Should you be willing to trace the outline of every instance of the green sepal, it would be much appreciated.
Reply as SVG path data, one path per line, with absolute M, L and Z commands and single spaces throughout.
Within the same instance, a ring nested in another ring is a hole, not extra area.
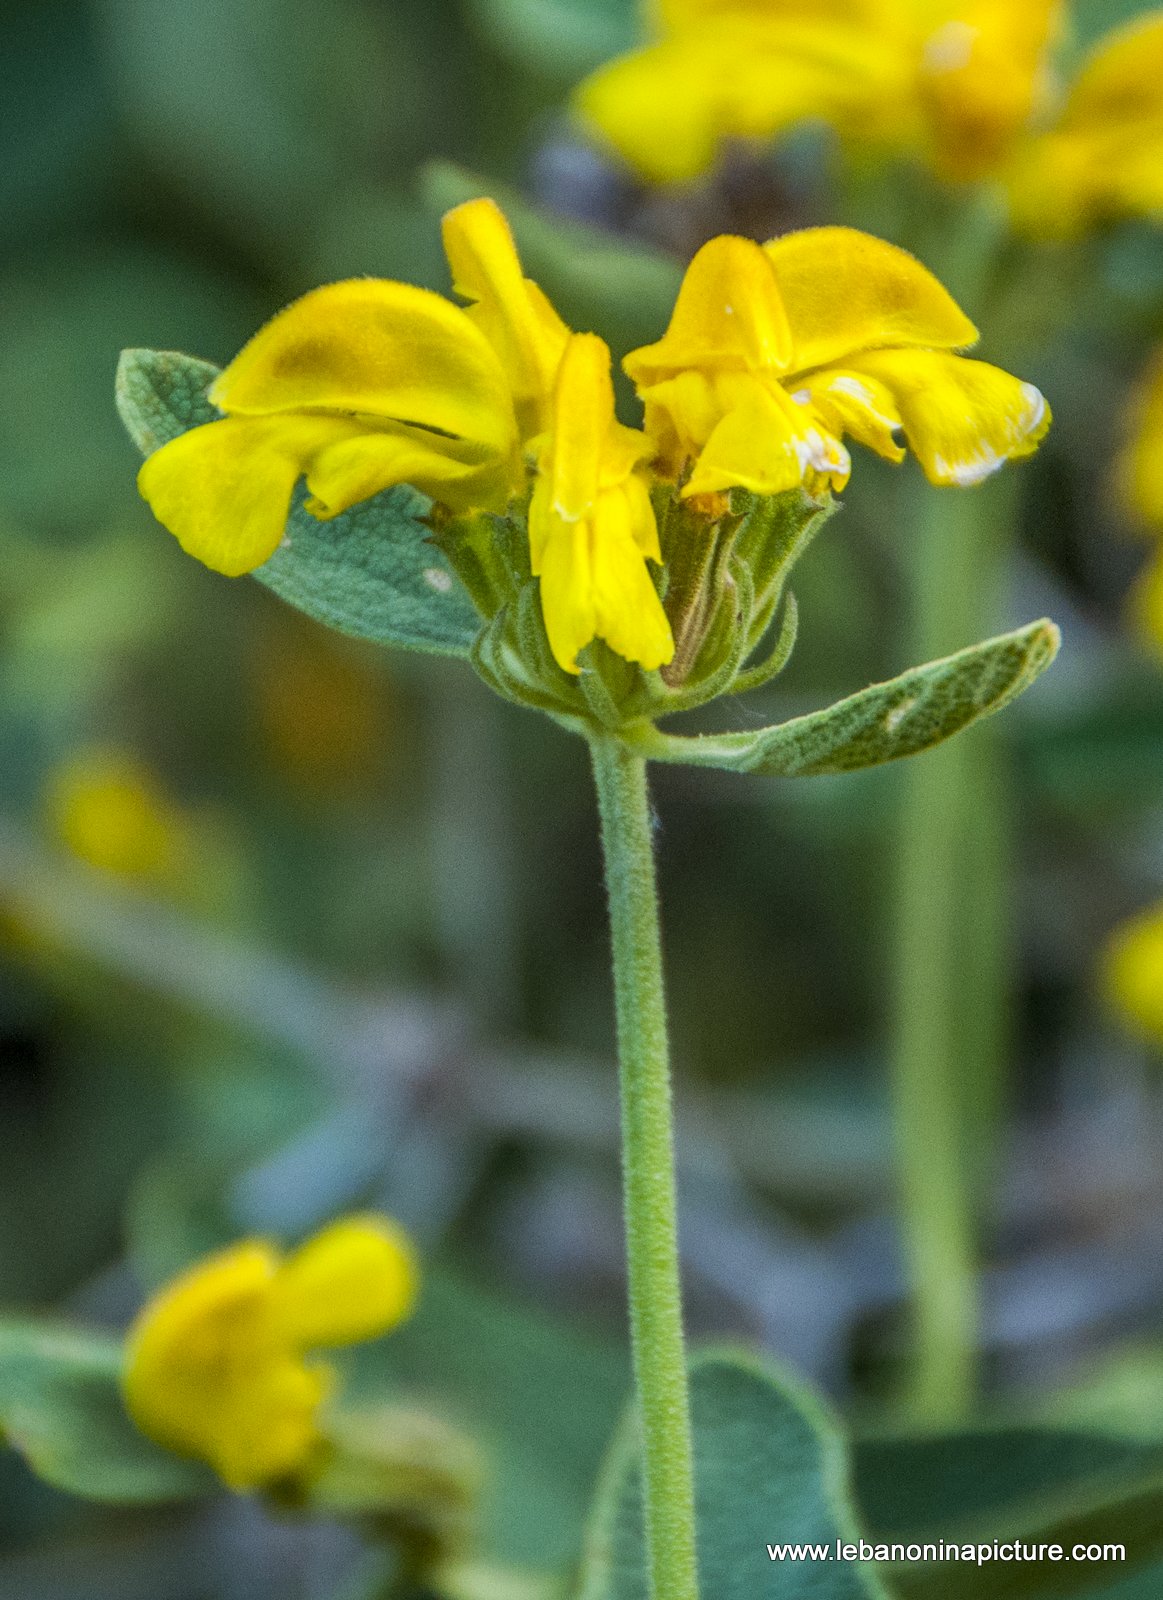
M 482 622 L 469 596 L 435 542 L 426 520 L 431 502 L 407 486 L 389 489 L 327 521 L 318 520 L 305 509 L 306 494 L 301 483 L 295 493 L 283 545 L 252 575 L 288 603 L 334 630 L 384 645 L 467 658 Z M 122 421 L 145 455 L 191 428 L 218 420 L 221 414 L 211 405 L 207 393 L 219 370 L 208 363 L 174 352 L 125 350 L 119 362 L 116 393 Z
M 407 1548 L 415 1562 L 426 1566 L 463 1548 L 469 1540 L 484 1479 L 482 1460 L 475 1444 L 441 1418 L 412 1407 L 382 1404 L 333 1410 L 322 1418 L 324 1442 L 321 1464 L 304 1484 L 301 1503 L 306 1510 L 369 1522 Z
M 29 1319 L 11 1319 L 0 1323 L 0 1433 L 41 1479 L 71 1494 L 104 1503 L 143 1505 L 192 1499 L 217 1493 L 221 1486 L 209 1469 L 171 1454 L 140 1433 L 125 1409 L 121 1393 L 122 1348 L 119 1340 L 97 1332 Z
M 874 1570 L 844 1562 L 769 1561 L 767 1544 L 814 1543 L 856 1542 L 860 1535 L 850 1491 L 846 1447 L 838 1426 L 818 1399 L 770 1363 L 730 1350 L 699 1354 L 691 1363 L 691 1397 L 697 1493 L 696 1524 L 701 1593 L 713 1600 L 754 1600 L 758 1594 L 778 1595 L 784 1600 L 887 1600 L 887 1593 Z M 635 1412 L 631 1410 L 616 1436 L 600 1480 L 589 1528 L 576 1600 L 647 1600 L 649 1589 L 645 1558 L 639 1445 Z
M 976 721 L 999 710 L 1030 686 L 1054 659 L 1061 639 L 1056 625 L 1045 619 L 914 669 L 886 683 L 875 685 L 821 711 L 751 732 L 685 737 L 664 734 L 651 726 L 623 731 L 624 740 L 650 759 L 773 776 L 804 776 L 859 770 L 920 753 L 935 746 Z

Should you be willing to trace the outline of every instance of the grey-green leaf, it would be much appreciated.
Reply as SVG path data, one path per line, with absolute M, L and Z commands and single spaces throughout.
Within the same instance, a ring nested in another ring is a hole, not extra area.
M 997 712 L 1030 686 L 1055 657 L 1061 639 L 1056 626 L 1046 619 L 914 669 L 886 683 L 875 685 L 823 710 L 777 725 L 743 733 L 681 737 L 647 728 L 634 732 L 633 745 L 651 759 L 774 776 L 800 776 L 845 772 L 876 766 L 930 749 L 985 716 Z
M 467 658 L 483 622 L 421 520 L 430 504 L 414 490 L 402 486 L 382 493 L 323 523 L 306 511 L 300 488 L 288 520 L 286 542 L 253 575 L 281 598 L 318 621 L 341 632 L 382 644 Z
M 715 1600 L 802 1600 L 883 1600 L 887 1593 L 874 1570 L 835 1559 L 836 1539 L 849 1543 L 859 1538 L 850 1501 L 845 1446 L 838 1427 L 816 1399 L 766 1363 L 730 1351 L 701 1355 L 692 1364 L 691 1387 L 697 1482 L 697 1531 L 702 1592 Z M 578 1600 L 647 1600 L 639 1458 L 632 1414 L 617 1435 L 593 1509 Z M 831 1560 L 771 1560 L 767 1545 L 804 1544 L 827 1545 Z
M 128 1504 L 161 1503 L 214 1493 L 219 1485 L 208 1469 L 170 1454 L 140 1433 L 127 1414 L 120 1395 L 121 1346 L 116 1340 L 97 1333 L 27 1320 L 0 1322 L 0 1431 L 39 1476 L 60 1489 L 97 1501 Z
M 482 622 L 461 584 L 431 539 L 424 521 L 430 502 L 407 486 L 388 490 L 328 521 L 319 521 L 305 509 L 305 495 L 300 484 L 291 509 L 283 545 L 253 575 L 278 596 L 316 620 L 343 633 L 382 644 L 467 658 Z M 187 430 L 219 418 L 207 395 L 218 370 L 209 364 L 178 353 L 130 349 L 122 354 L 117 377 L 117 401 L 124 423 L 141 450 L 147 454 Z
M 126 429 L 143 455 L 147 455 L 191 428 L 214 421 L 222 415 L 208 399 L 208 392 L 220 370 L 210 363 L 177 352 L 129 349 L 122 351 L 117 368 L 115 393 L 118 410 Z

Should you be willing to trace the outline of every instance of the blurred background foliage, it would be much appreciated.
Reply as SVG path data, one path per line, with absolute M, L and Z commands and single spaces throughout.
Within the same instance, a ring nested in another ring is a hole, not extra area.
M 379 1203 L 416 1233 L 430 1266 L 417 1322 L 357 1363 L 363 1381 L 426 1398 L 486 1442 L 490 1541 L 503 1559 L 551 1568 L 574 1553 L 590 1484 L 626 1390 L 611 1012 L 599 858 L 582 748 L 543 722 L 494 701 L 467 669 L 378 653 L 315 628 L 253 583 L 224 581 L 183 557 L 135 495 L 136 457 L 111 404 L 114 363 L 123 345 L 181 348 L 223 363 L 268 314 L 318 281 L 365 272 L 447 288 L 436 223 L 443 207 L 482 189 L 507 198 L 528 266 L 576 326 L 599 328 L 620 350 L 659 333 L 684 256 L 724 228 L 764 235 L 841 215 L 897 237 L 927 202 L 915 173 L 833 179 L 825 140 L 813 133 L 675 195 L 644 192 L 585 147 L 560 109 L 566 88 L 637 35 L 636 7 L 620 0 L 3 0 L 0 25 L 0 1300 L 120 1327 L 147 1286 L 216 1242 L 256 1228 L 294 1237 L 347 1206 Z M 1163 1112 L 1155 1049 L 1108 1011 L 1095 973 L 1109 931 L 1163 889 L 1163 679 L 1124 621 L 1124 597 L 1141 558 L 1111 488 L 1132 386 L 1163 326 L 1163 249 L 1146 227 L 1007 261 L 983 347 L 1047 391 L 1058 422 L 1040 456 L 1001 489 L 1021 496 L 1026 542 L 1010 573 L 1006 625 L 1048 612 L 1065 627 L 1061 663 L 1007 718 L 1020 786 L 1013 1084 L 990 1206 L 985 1330 L 991 1406 L 1163 1429 Z M 892 770 L 799 786 L 668 768 L 655 781 L 680 1113 L 685 1258 L 695 1334 L 740 1334 L 784 1354 L 861 1417 L 889 1409 L 904 1329 L 884 1066 L 888 834 L 897 777 Z M 192 1551 L 206 1596 L 331 1595 L 363 1559 L 336 1528 L 282 1525 L 248 1504 L 116 1520 L 39 1486 L 13 1454 L 0 1457 L 0 1597 L 186 1597 Z M 733 713 L 742 725 L 816 705 L 901 668 L 900 475 L 862 458 L 840 516 L 797 576 L 802 642 L 780 683 Z M 1076 7 L 1080 42 L 1139 5 L 1092 0 Z

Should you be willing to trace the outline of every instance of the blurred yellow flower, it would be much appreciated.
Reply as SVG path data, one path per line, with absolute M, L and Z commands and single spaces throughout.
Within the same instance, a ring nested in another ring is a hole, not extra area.
M 855 230 L 834 227 L 789 234 L 765 245 L 725 235 L 704 245 L 688 269 L 664 339 L 629 355 L 624 363 L 646 406 L 646 429 L 656 441 L 662 469 L 677 477 L 693 463 L 682 493 L 690 497 L 738 486 L 771 495 L 803 484 L 810 490 L 844 487 L 852 465 L 842 437 L 849 435 L 892 461 L 903 460 L 902 433 L 932 482 L 943 485 L 975 485 L 1007 461 L 1031 454 L 1051 423 L 1049 408 L 1038 390 L 998 369 L 953 353 L 977 341 L 977 331 L 937 280 L 907 252 Z
M 207 1461 L 231 1489 L 246 1490 L 281 1479 L 308 1466 L 322 1438 L 316 1418 L 336 1379 L 331 1365 L 308 1357 L 308 1352 L 370 1340 L 388 1332 L 411 1313 L 418 1289 L 418 1267 L 408 1238 L 386 1218 L 370 1214 L 339 1220 L 286 1257 L 264 1240 L 244 1241 L 190 1268 L 147 1303 L 128 1334 L 124 1382 L 126 1405 L 141 1430 L 175 1452 Z
M 577 92 L 577 106 L 584 120 L 643 177 L 662 183 L 690 180 L 712 167 L 725 140 L 768 141 L 807 118 L 828 122 L 851 142 L 916 152 L 951 180 L 973 180 L 996 170 L 1046 95 L 1046 55 L 1062 11 L 1057 0 L 670 0 L 659 0 L 660 40 L 597 71 Z
M 1098 224 L 1125 216 L 1158 216 L 1163 214 L 1163 11 L 1154 11 L 1113 31 L 1094 48 L 1072 86 L 1060 114 L 1049 129 L 1027 140 L 1017 152 L 1008 175 L 1011 207 L 1018 228 L 1045 236 L 1069 237 Z
M 1163 650 L 1163 353 L 1157 353 L 1142 380 L 1132 413 L 1129 441 L 1119 462 L 1119 486 L 1123 500 L 1143 527 L 1157 539 L 1155 552 L 1131 593 L 1131 616 L 1137 628 L 1155 649 Z
M 1102 962 L 1102 986 L 1111 1004 L 1136 1030 L 1163 1044 L 1163 906 L 1154 906 L 1116 929 L 1105 950 Z
M 72 854 L 92 866 L 112 874 L 156 885 L 172 884 L 188 864 L 192 839 L 189 819 L 162 793 L 150 768 L 129 753 L 111 749 L 95 749 L 75 753 L 56 768 L 51 777 L 46 800 L 52 829 Z
M 556 660 L 566 671 L 577 672 L 576 653 L 595 637 L 603 638 L 621 655 L 651 670 L 672 660 L 674 647 L 670 627 L 646 565 L 646 558 L 661 564 L 658 529 L 642 467 L 652 448 L 644 434 L 616 422 L 608 346 L 595 335 L 576 334 L 569 340 L 557 375 L 549 427 L 539 444 L 539 473 L 530 503 L 529 532 L 533 574 L 540 576 L 542 605 L 548 637 Z

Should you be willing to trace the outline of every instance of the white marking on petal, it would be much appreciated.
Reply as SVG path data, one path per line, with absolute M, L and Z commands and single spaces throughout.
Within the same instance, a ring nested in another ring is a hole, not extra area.
M 932 72 L 952 72 L 963 68 L 969 64 L 980 30 L 963 20 L 952 20 L 941 27 L 929 38 L 924 47 L 923 58 L 925 67 Z
M 874 407 L 872 391 L 860 380 L 850 375 L 838 375 L 828 385 L 830 391 L 845 394 L 856 399 L 870 408 Z
M 1021 386 L 1021 392 L 1029 408 L 1028 414 L 1023 422 L 1023 431 L 1028 434 L 1036 430 L 1044 420 L 1047 407 L 1045 398 L 1034 385 L 1023 382 Z

